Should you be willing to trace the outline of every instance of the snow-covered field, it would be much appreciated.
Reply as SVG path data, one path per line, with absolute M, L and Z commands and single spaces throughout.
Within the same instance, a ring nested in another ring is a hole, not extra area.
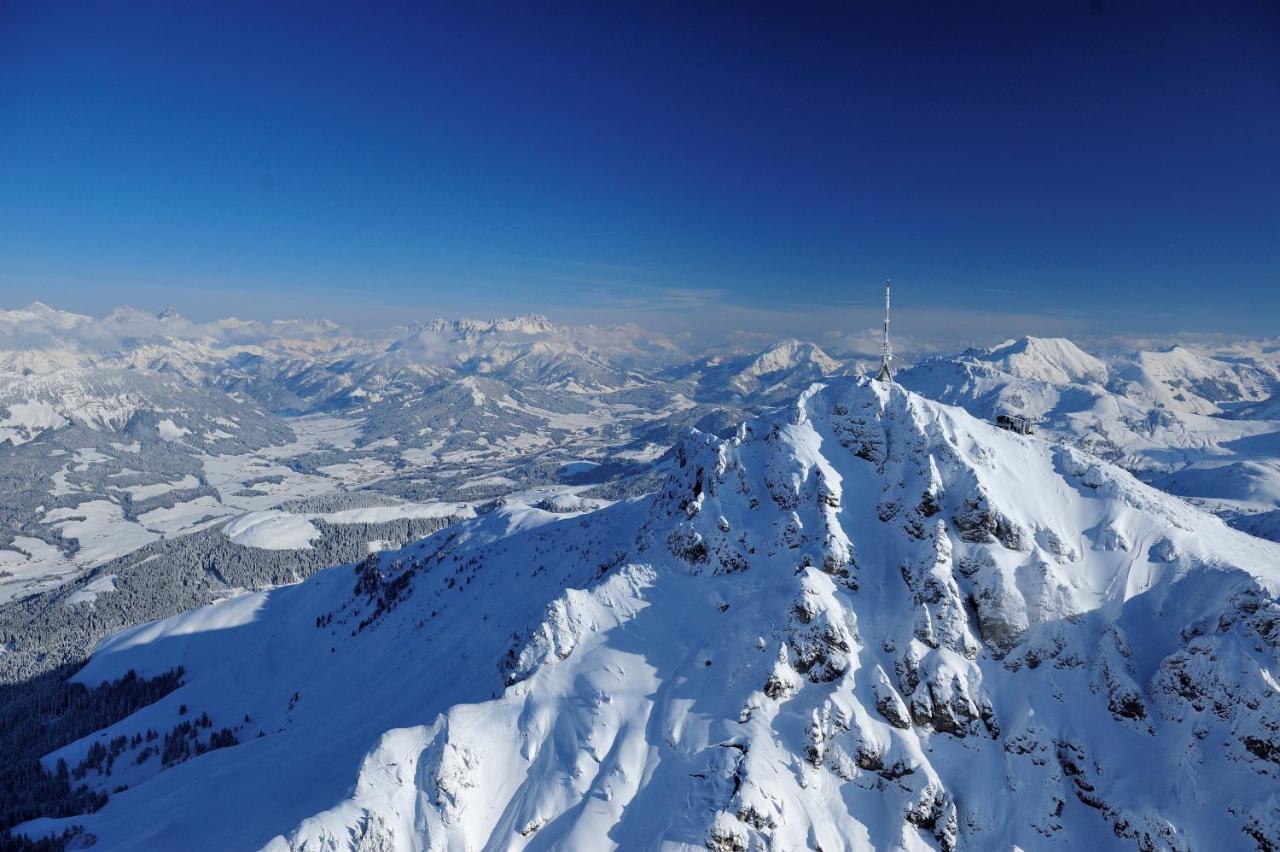
M 236 518 L 224 527 L 223 531 L 231 541 L 246 546 L 272 550 L 289 550 L 309 547 L 312 540 L 321 534 L 311 521 L 320 520 L 333 524 L 364 524 L 381 523 L 402 518 L 462 518 L 476 515 L 472 506 L 460 503 L 433 503 L 429 504 L 407 504 L 317 513 L 305 513 L 270 510 L 251 512 Z
M 298 473 L 280 462 L 335 440 L 349 447 L 353 437 L 359 434 L 359 421 L 332 417 L 303 417 L 288 421 L 298 437 L 295 442 L 241 455 L 196 455 L 205 482 L 215 493 L 175 501 L 173 505 L 159 507 L 130 518 L 125 516 L 117 497 L 124 491 L 135 502 L 193 488 L 201 483 L 194 474 L 186 474 L 172 481 L 125 487 L 106 487 L 102 499 L 93 499 L 68 508 L 51 509 L 43 513 L 40 520 L 65 536 L 79 541 L 79 550 L 69 556 L 41 541 L 35 547 L 24 547 L 20 538 L 9 550 L 0 551 L 0 570 L 11 571 L 13 576 L 0 578 L 0 602 L 48 588 L 97 565 L 163 537 L 185 534 L 248 512 L 261 511 L 289 500 L 333 493 L 340 487 L 357 487 L 378 479 L 378 472 L 338 479 L 321 473 Z M 67 459 L 66 469 L 81 468 L 100 460 L 80 453 Z

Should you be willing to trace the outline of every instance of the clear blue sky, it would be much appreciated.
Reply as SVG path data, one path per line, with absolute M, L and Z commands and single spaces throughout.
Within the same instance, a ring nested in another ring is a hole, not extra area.
M 900 3 L 724 8 L 708 3 L 334 4 L 0 1 L 0 306 L 42 300 L 95 313 L 120 303 L 176 306 L 197 316 L 331 315 L 356 322 L 535 309 L 561 317 L 664 320 L 664 311 L 698 312 L 704 328 L 861 320 L 878 300 L 877 281 L 892 273 L 911 309 L 978 329 L 988 312 L 1034 333 L 1065 324 L 1102 331 L 1183 329 L 1276 334 L 1280 304 L 1280 4 L 1269 2 Z

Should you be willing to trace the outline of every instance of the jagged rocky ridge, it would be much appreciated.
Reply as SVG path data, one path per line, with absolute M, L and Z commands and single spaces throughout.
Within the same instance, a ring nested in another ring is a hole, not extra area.
M 190 848 L 572 848 L 676 844 L 717 849 L 1083 847 L 1196 848 L 1280 844 L 1280 654 L 1280 547 L 1245 535 L 1085 454 L 996 428 L 893 386 L 847 379 L 815 386 L 792 405 L 745 424 L 731 441 L 692 432 L 679 444 L 661 492 L 580 516 L 509 507 L 357 566 L 325 571 L 303 584 L 180 616 L 109 639 L 79 677 L 91 686 L 133 668 L 143 675 L 184 667 L 186 685 L 97 736 L 108 739 L 172 725 L 179 702 L 233 731 L 241 742 L 165 769 L 144 763 L 100 784 L 130 786 L 83 822 L 104 848 L 183 841 Z M 55 754 L 75 766 L 94 736 Z M 30 832 L 62 831 L 67 821 L 30 824 Z

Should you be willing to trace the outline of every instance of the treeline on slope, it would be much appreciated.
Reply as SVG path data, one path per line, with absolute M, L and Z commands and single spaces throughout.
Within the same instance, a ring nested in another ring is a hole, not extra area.
M 0 832 L 0 852 L 61 852 L 69 847 L 72 841 L 77 841 L 80 849 L 92 845 L 97 841 L 93 835 L 85 835 L 82 826 L 77 825 L 68 829 L 58 836 L 48 836 L 31 839 L 21 834 L 15 835 L 9 832 Z
M 140 515 L 205 496 L 217 498 L 217 492 L 208 484 L 198 450 L 182 442 L 164 440 L 155 429 L 159 414 L 139 410 L 118 430 L 101 430 L 79 424 L 46 430 L 30 441 L 18 445 L 0 441 L 0 490 L 7 496 L 0 508 L 0 547 L 12 547 L 15 535 L 39 539 L 72 556 L 80 547 L 75 539 L 64 537 L 57 524 L 44 521 L 48 512 L 58 509 L 76 510 L 81 504 L 103 499 L 119 504 L 126 519 L 137 520 Z M 273 419 L 232 404 L 228 410 L 240 419 L 236 435 L 227 433 L 203 449 L 223 453 L 243 453 L 294 439 L 293 431 Z M 196 480 L 195 486 L 135 500 L 128 488 L 180 481 L 188 475 Z M 171 411 L 167 418 L 197 428 L 198 418 Z M 91 461 L 77 462 L 78 452 L 92 451 Z M 53 478 L 59 474 L 63 479 L 59 486 Z
M 402 501 L 375 491 L 367 490 L 354 490 L 296 498 L 280 503 L 277 508 L 283 511 L 297 513 L 321 513 L 395 506 L 401 505 Z
M 309 549 L 271 551 L 231 543 L 219 528 L 154 543 L 107 563 L 66 586 L 0 606 L 0 643 L 8 647 L 0 656 L 0 832 L 36 816 L 67 816 L 91 811 L 105 803 L 105 795 L 75 783 L 75 771 L 45 773 L 38 762 L 44 755 L 125 717 L 176 688 L 182 675 L 179 670 L 147 682 L 132 673 L 119 681 L 92 689 L 66 681 L 85 661 L 94 645 L 106 635 L 216 601 L 237 590 L 264 588 L 299 581 L 323 567 L 362 560 L 372 539 L 401 544 L 422 538 L 452 522 L 441 518 L 404 518 L 381 523 L 336 525 L 314 520 L 321 533 Z M 70 604 L 68 599 L 95 579 L 114 574 L 115 591 L 100 592 L 92 603 Z M 0 834 L 0 850 L 62 848 L 57 845 L 43 846 Z M 211 747 L 227 745 L 228 734 L 216 732 Z M 318 511 L 333 511 L 333 503 L 315 503 Z M 343 504 L 362 502 L 360 497 Z
M 254 590 L 300 581 L 321 568 L 365 558 L 370 540 L 385 540 L 397 545 L 423 538 L 451 521 L 438 518 L 405 518 L 379 523 L 334 525 L 317 520 L 312 523 L 322 532 L 309 549 L 266 550 L 234 544 L 217 527 L 177 538 L 157 541 L 109 562 L 63 587 L 0 605 L 0 642 L 9 649 L 0 656 L 0 683 L 19 683 L 61 666 L 80 664 L 98 640 L 113 632 L 211 603 L 239 590 Z M 92 603 L 71 604 L 68 600 L 96 578 L 113 575 L 115 590 L 99 593 Z
M 621 483 L 618 487 L 626 488 L 625 480 L 646 475 L 649 467 L 642 463 L 611 463 L 589 476 L 574 477 L 567 480 L 560 471 L 565 464 L 581 456 L 557 451 L 530 456 L 500 469 L 500 479 L 475 485 L 476 476 L 475 470 L 433 471 L 431 479 L 424 479 L 420 471 L 409 471 L 382 479 L 375 485 L 378 491 L 404 500 L 423 502 L 439 500 L 475 502 L 500 499 L 514 492 L 533 487 L 558 484 Z
M 14 826 L 38 817 L 67 817 L 94 811 L 105 803 L 107 794 L 88 788 L 61 760 L 55 772 L 47 772 L 40 762 L 41 757 L 88 734 L 112 724 L 167 695 L 181 684 L 184 672 L 180 667 L 150 679 L 140 678 L 132 669 L 119 679 L 93 688 L 67 680 L 74 671 L 74 666 L 63 666 L 21 683 L 0 684 L 0 848 L 27 848 L 6 833 Z

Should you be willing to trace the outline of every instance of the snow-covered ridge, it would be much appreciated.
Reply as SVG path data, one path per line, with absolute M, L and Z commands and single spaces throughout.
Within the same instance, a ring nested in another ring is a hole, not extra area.
M 1179 345 L 1112 356 L 1105 364 L 1067 341 L 1026 338 L 989 349 L 971 350 L 954 357 L 931 358 L 899 373 L 901 383 L 927 397 L 962 406 L 979 417 L 992 419 L 1001 414 L 1021 415 L 1035 421 L 1043 433 L 1121 464 L 1149 481 L 1213 510 L 1243 529 L 1259 529 L 1250 516 L 1279 509 L 1280 502 L 1266 495 L 1280 493 L 1280 408 L 1280 362 L 1273 347 L 1264 345 L 1195 351 Z
M 724 441 L 692 432 L 678 445 L 665 486 L 651 497 L 576 516 L 511 505 L 359 566 L 326 570 L 303 584 L 163 621 L 105 644 L 79 677 L 87 682 L 184 665 L 189 682 L 155 705 L 59 753 L 74 765 L 93 740 L 175 725 L 179 703 L 233 731 L 241 743 L 166 767 L 119 758 L 119 774 L 96 783 L 130 786 L 83 822 L 107 850 L 131 843 L 211 848 L 548 848 L 646 847 L 801 848 L 1207 847 L 1280 841 L 1273 782 L 1280 769 L 1280 546 L 1252 538 L 1078 450 L 1000 431 L 956 409 L 868 380 L 832 379 Z

